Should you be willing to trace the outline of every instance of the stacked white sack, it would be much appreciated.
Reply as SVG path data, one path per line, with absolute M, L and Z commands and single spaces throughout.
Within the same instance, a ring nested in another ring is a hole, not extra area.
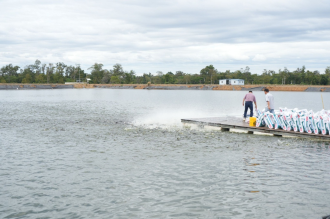
M 304 132 L 312 134 L 321 134 L 325 135 L 330 134 L 330 111 L 326 110 L 322 110 L 315 113 L 311 110 L 309 111 L 305 109 L 300 110 L 296 108 L 294 109 L 280 108 L 273 113 L 257 110 L 257 116 L 256 127 L 266 127 L 274 129 L 282 129 L 287 131 Z

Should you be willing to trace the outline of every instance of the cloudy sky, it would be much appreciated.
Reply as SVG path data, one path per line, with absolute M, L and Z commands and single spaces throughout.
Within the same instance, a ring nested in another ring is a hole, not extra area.
M 0 0 L 0 66 L 11 63 L 23 67 L 38 59 L 45 63 L 62 61 L 67 64 L 80 64 L 85 70 L 94 63 L 103 63 L 105 68 L 109 69 L 116 63 L 121 63 L 125 70 L 135 70 L 137 74 L 176 71 L 180 70 L 189 73 L 198 73 L 204 66 L 212 64 L 220 71 L 229 70 L 233 71 L 249 66 L 252 73 L 261 73 L 263 69 L 277 70 L 286 67 L 291 70 L 304 65 L 309 69 L 324 72 L 325 67 L 330 66 L 330 2 L 326 0 L 233 0 L 229 1 L 213 0 L 97 0 L 90 1 L 82 0 Z

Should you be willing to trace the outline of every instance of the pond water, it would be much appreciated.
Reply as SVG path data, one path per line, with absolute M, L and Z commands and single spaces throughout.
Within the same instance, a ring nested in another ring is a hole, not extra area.
M 14 90 L 0 91 L 0 160 L 0 218 L 319 218 L 330 214 L 330 151 L 328 142 L 293 138 L 282 138 L 258 135 L 251 135 L 205 129 L 193 129 L 181 125 L 180 118 L 223 116 L 234 116 L 241 117 L 243 112 L 242 100 L 246 92 L 238 91 L 173 91 L 151 90 L 70 89 L 66 90 Z M 321 93 L 283 92 L 272 92 L 275 99 L 275 108 L 282 107 L 321 110 L 322 106 Z M 254 92 L 257 98 L 259 108 L 266 106 L 263 92 Z M 325 108 L 330 109 L 330 93 L 323 93 Z

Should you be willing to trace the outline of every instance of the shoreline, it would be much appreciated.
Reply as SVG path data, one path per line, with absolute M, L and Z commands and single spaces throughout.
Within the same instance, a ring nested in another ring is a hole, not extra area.
M 250 90 L 255 91 L 261 91 L 266 88 L 272 91 L 278 91 L 301 92 L 330 92 L 330 85 L 266 85 L 208 85 L 200 84 L 196 85 L 192 84 L 132 84 L 88 84 L 84 83 L 70 84 L 20 84 L 0 83 L 0 90 L 20 90 L 43 89 L 92 89 L 96 88 L 113 89 L 136 89 L 159 90 L 208 90 L 241 91 L 246 91 Z

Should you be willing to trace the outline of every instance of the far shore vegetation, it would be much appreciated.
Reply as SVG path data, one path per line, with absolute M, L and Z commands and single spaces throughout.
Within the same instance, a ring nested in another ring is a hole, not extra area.
M 330 85 L 330 67 L 326 67 L 324 72 L 306 70 L 305 66 L 298 68 L 294 71 L 290 71 L 286 68 L 277 71 L 264 69 L 261 74 L 252 74 L 249 67 L 232 72 L 228 70 L 224 72 L 219 71 L 212 65 L 207 66 L 198 73 L 187 73 L 180 71 L 166 73 L 159 71 L 154 74 L 150 73 L 145 73 L 141 76 L 136 74 L 133 70 L 128 71 L 124 71 L 121 64 L 115 64 L 112 69 L 105 69 L 101 63 L 96 63 L 89 68 L 90 74 L 80 68 L 80 65 L 67 65 L 63 62 L 43 64 L 37 59 L 34 64 L 28 65 L 23 68 L 10 64 L 3 66 L 0 70 L 0 83 L 56 83 L 63 84 L 66 82 L 86 82 L 87 77 L 90 79 L 89 83 L 94 84 L 145 84 L 149 83 L 156 84 L 219 84 L 219 80 L 224 79 L 244 79 L 246 84 L 285 84 L 308 85 Z

